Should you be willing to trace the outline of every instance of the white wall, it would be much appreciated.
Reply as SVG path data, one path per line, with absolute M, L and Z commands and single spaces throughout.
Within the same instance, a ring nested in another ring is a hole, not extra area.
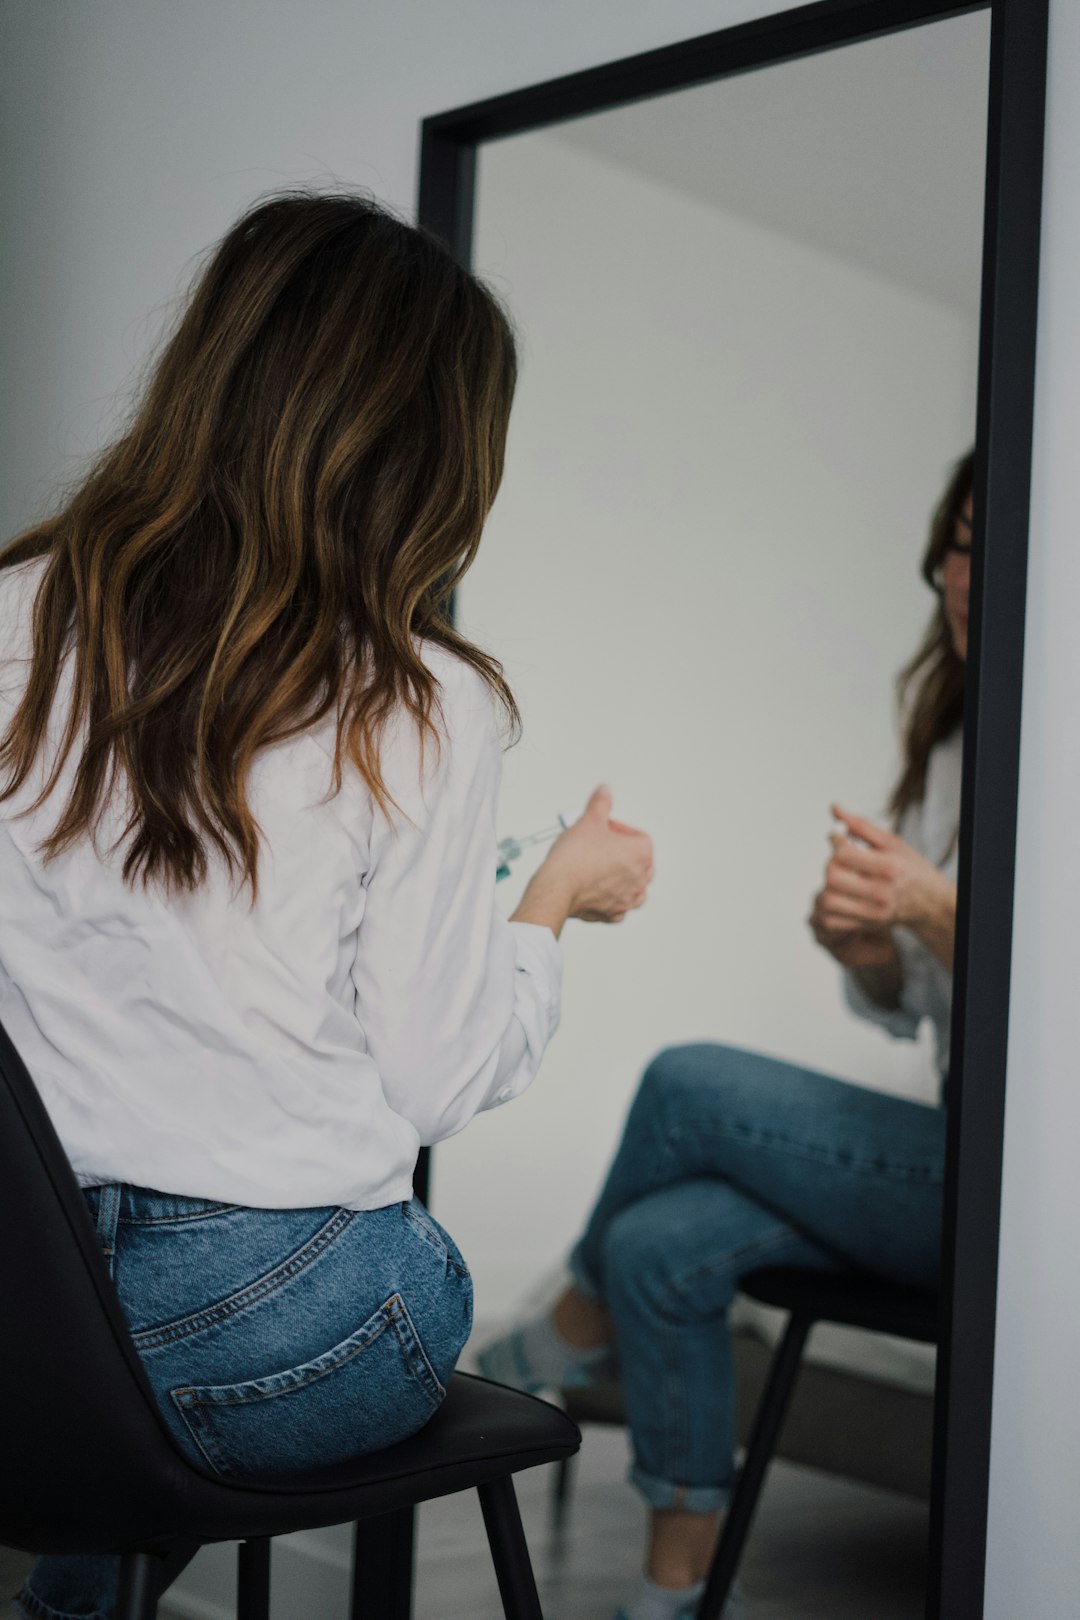
M 478 560 L 459 593 L 461 625 L 502 658 L 524 709 L 525 737 L 506 758 L 500 820 L 505 833 L 541 828 L 603 778 L 617 790 L 616 813 L 654 833 L 659 873 L 646 911 L 617 930 L 569 926 L 563 1025 L 531 1093 L 439 1148 L 435 1164 L 438 1208 L 470 1258 L 482 1330 L 566 1252 L 596 1192 L 642 1066 L 660 1046 L 687 1039 L 722 1039 L 908 1095 L 935 1098 L 938 1084 L 928 1039 L 916 1049 L 856 1020 L 842 1004 L 837 967 L 813 942 L 804 921 L 823 869 L 832 800 L 880 817 L 896 768 L 893 679 L 921 637 L 933 600 L 917 573 L 928 520 L 949 462 L 967 447 L 975 423 L 969 332 L 958 314 L 840 260 L 542 133 L 495 143 L 480 154 L 475 264 L 506 297 L 522 336 L 523 360 L 504 481 Z M 805 155 L 817 132 L 809 123 L 790 134 Z M 506 883 L 508 910 L 524 883 Z
M 63 458 L 95 442 L 107 419 L 106 402 L 141 351 L 141 314 L 171 295 L 184 259 L 219 235 L 248 197 L 267 186 L 333 171 L 408 208 L 413 196 L 418 119 L 428 113 L 779 9 L 779 0 L 596 0 L 367 0 L 192 0 L 181 7 L 164 0 L 5 0 L 0 61 L 0 109 L 6 228 L 0 241 L 4 399 L 0 428 L 0 525 L 6 533 L 28 519 Z M 1080 416 L 1080 308 L 1074 272 L 1080 257 L 1080 103 L 1073 92 L 1080 65 L 1080 9 L 1074 0 L 1052 0 L 1052 65 L 1035 486 L 1035 548 L 1030 589 L 1016 965 L 995 1426 L 987 1615 L 993 1620 L 1068 1620 L 1080 1579 L 1076 1535 L 1080 1410 L 1072 1392 L 1080 1356 L 1079 1178 L 1080 1098 L 1075 1079 L 1075 897 L 1080 887 L 1073 809 L 1080 798 L 1077 751 L 1069 742 L 1080 666 L 1072 605 L 1080 598 L 1080 560 L 1075 543 L 1075 425 Z
M 162 309 L 182 285 L 191 257 L 218 238 L 246 203 L 270 187 L 340 176 L 409 211 L 414 206 L 419 120 L 430 113 L 753 16 L 755 0 L 674 0 L 662 9 L 623 0 L 189 0 L 5 0 L 0 11 L 0 189 L 6 212 L 0 263 L 0 378 L 0 534 L 9 534 L 47 504 L 56 476 L 112 430 L 115 397 L 147 350 Z
M 1077 434 L 1080 427 L 1080 302 L 1075 271 L 1080 258 L 1080 103 L 1074 90 L 1080 66 L 1080 5 L 1051 0 L 1050 65 L 1037 372 L 1035 451 L 1025 659 L 1019 832 L 993 1419 L 986 1620 L 1071 1620 L 1080 1610 L 1080 1404 L 1074 1395 L 1080 1358 L 1080 1086 L 1077 1082 L 1077 898 L 1080 894 L 1080 845 L 1077 838 L 1080 768 L 1076 720 L 1080 665 L 1077 608 L 1080 603 L 1080 553 L 1076 541 Z

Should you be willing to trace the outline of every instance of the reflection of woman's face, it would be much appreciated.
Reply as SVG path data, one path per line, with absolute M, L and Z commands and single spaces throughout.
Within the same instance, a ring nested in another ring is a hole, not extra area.
M 957 656 L 963 661 L 967 657 L 972 509 L 972 495 L 969 493 L 956 518 L 953 537 L 942 563 L 941 584 L 945 616 Z

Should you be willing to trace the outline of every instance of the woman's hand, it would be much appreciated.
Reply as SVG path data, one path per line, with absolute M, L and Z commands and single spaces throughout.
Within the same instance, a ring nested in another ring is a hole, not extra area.
M 828 891 L 826 887 L 817 894 L 808 922 L 816 941 L 843 966 L 850 969 L 883 968 L 899 962 L 896 947 L 889 929 L 853 927 L 847 919 L 839 919 L 829 911 Z
M 825 884 L 815 897 L 809 923 L 815 938 L 843 967 L 852 973 L 867 995 L 879 1006 L 888 1009 L 899 1007 L 903 976 L 902 964 L 890 927 L 877 921 L 851 915 L 850 881 L 841 855 L 841 846 L 849 842 L 833 835 L 833 856 L 826 867 Z
M 559 836 L 529 884 L 512 920 L 535 922 L 551 927 L 557 936 L 568 917 L 595 922 L 620 923 L 628 912 L 643 905 L 653 873 L 653 846 L 648 834 L 611 819 L 612 795 L 607 787 L 599 787 L 592 795 L 582 817 Z
M 833 814 L 844 826 L 847 834 L 833 834 L 833 854 L 826 868 L 825 886 L 816 898 L 810 924 L 822 944 L 833 950 L 828 938 L 839 941 L 845 929 L 851 936 L 875 932 L 891 945 L 888 931 L 898 924 L 912 929 L 945 965 L 951 969 L 955 929 L 956 887 L 937 867 L 896 834 L 833 805 Z M 848 961 L 847 966 L 876 966 L 885 960 L 882 953 L 877 960 Z M 850 947 L 873 955 L 874 944 L 868 939 L 861 946 L 853 940 Z M 879 942 L 877 949 L 884 953 L 885 943 Z

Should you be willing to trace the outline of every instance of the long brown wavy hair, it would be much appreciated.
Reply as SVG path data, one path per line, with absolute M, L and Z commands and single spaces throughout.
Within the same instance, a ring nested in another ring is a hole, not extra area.
M 211 847 L 255 894 L 260 835 L 245 793 L 249 769 L 258 752 L 336 713 L 335 792 L 351 759 L 385 813 L 390 805 L 379 764 L 379 736 L 399 705 L 436 744 L 437 683 L 420 656 L 419 637 L 449 649 L 480 672 L 517 726 L 517 710 L 498 663 L 452 630 L 447 613 L 450 594 L 472 560 L 500 481 L 516 368 L 514 340 L 500 305 L 438 242 L 360 195 L 293 192 L 263 200 L 238 221 L 208 260 L 125 433 L 100 459 L 61 512 L 19 537 L 0 557 L 3 569 L 47 558 L 35 605 L 29 683 L 0 746 L 4 800 L 23 787 L 44 750 L 63 663 L 70 661 L 72 698 L 35 810 L 49 797 L 75 749 L 72 789 L 41 852 L 48 859 L 95 832 L 115 791 L 126 784 L 130 809 L 122 835 L 125 880 L 192 891 L 205 879 Z
M 903 765 L 888 807 L 897 826 L 907 809 L 924 798 L 929 757 L 934 746 L 953 733 L 962 721 L 965 684 L 965 664 L 955 651 L 941 596 L 941 572 L 947 550 L 954 541 L 957 520 L 974 482 L 974 453 L 972 449 L 957 462 L 935 510 L 921 567 L 922 577 L 940 598 L 923 640 L 913 659 L 901 670 L 897 681 L 898 699 L 903 719 Z

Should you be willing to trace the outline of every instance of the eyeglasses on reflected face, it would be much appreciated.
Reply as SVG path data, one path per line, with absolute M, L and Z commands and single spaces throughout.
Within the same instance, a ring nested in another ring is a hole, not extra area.
M 950 557 L 970 560 L 972 549 L 972 522 L 962 513 L 958 513 L 955 520 L 953 537 L 944 545 L 941 559 L 935 568 L 933 581 L 934 589 L 940 594 L 943 587 L 943 577 L 945 565 Z
M 954 537 L 947 542 L 944 548 L 943 557 L 951 555 L 970 558 L 972 546 L 972 522 L 961 513 L 955 519 Z

